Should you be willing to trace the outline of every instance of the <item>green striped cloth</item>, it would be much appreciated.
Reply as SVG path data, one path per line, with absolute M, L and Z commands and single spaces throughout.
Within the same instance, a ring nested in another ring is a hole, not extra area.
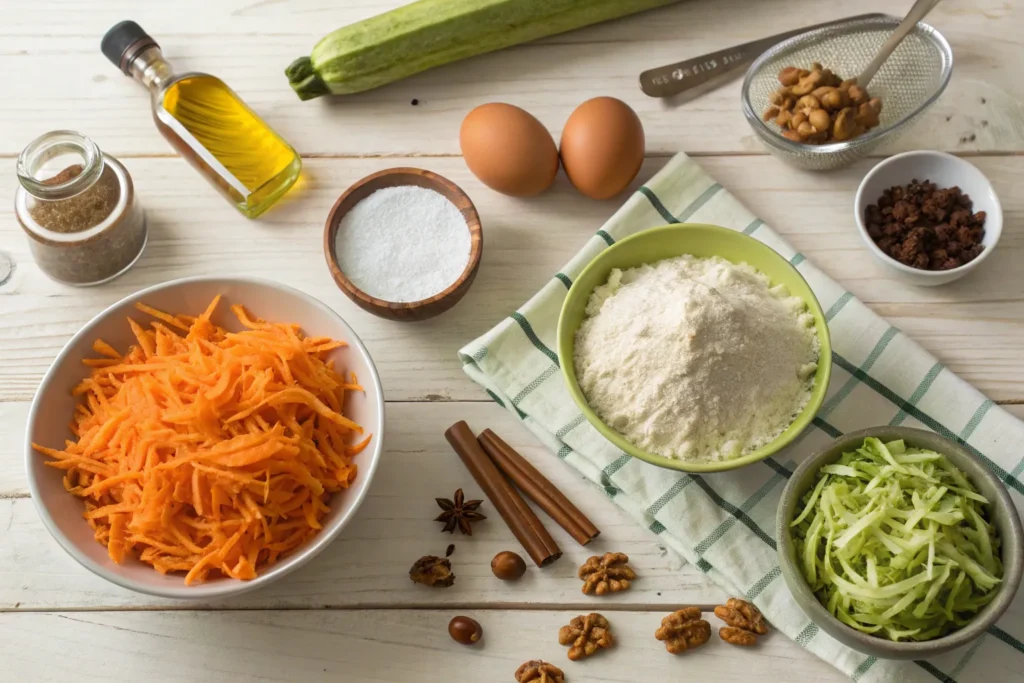
M 1024 425 L 938 363 L 932 356 L 818 270 L 683 154 L 676 157 L 633 196 L 530 301 L 459 352 L 466 372 L 498 403 L 519 418 L 552 452 L 597 485 L 615 503 L 730 594 L 743 594 L 755 602 L 777 629 L 857 681 L 887 683 L 894 681 L 1024 681 L 1024 598 L 1019 597 L 999 624 L 970 646 L 927 661 L 899 662 L 874 659 L 844 647 L 811 623 L 794 602 L 777 567 L 773 520 L 783 485 L 800 460 L 845 432 L 875 425 L 908 425 L 932 429 L 956 440 L 986 459 L 1007 485 L 1019 507 L 1023 504 Z M 664 470 L 628 457 L 603 438 L 584 418 L 564 387 L 556 353 L 556 324 L 562 302 L 574 277 L 601 251 L 622 238 L 649 227 L 687 221 L 722 225 L 756 237 L 789 260 L 807 279 L 827 313 L 835 352 L 829 395 L 813 424 L 797 442 L 771 459 L 728 473 L 698 476 Z

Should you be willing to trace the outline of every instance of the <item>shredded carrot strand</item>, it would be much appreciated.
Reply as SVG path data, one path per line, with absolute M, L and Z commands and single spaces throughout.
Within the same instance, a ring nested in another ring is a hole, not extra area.
M 298 325 L 266 322 L 237 305 L 230 307 L 243 331 L 230 333 L 212 321 L 221 297 L 216 297 L 200 316 L 172 315 L 140 303 L 136 309 L 155 319 L 147 328 L 128 317 L 136 343 L 123 355 L 101 339 L 92 348 L 101 358 L 84 360 L 91 373 L 71 393 L 81 397 L 70 426 L 75 437 L 58 450 L 33 443 L 35 450 L 49 458 L 47 465 L 63 470 L 65 489 L 84 500 L 84 516 L 115 563 L 134 557 L 163 573 L 185 573 L 185 584 L 195 584 L 220 575 L 248 581 L 268 564 L 295 550 L 320 530 L 331 496 L 350 486 L 358 470 L 352 461 L 371 441 L 360 426 L 340 412 L 346 391 L 362 391 L 354 374 L 345 375 L 325 356 L 347 344 L 324 337 L 304 337 Z

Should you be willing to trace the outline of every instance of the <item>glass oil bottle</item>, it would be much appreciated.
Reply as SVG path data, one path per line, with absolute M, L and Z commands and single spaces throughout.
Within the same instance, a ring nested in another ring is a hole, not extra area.
M 124 21 L 111 28 L 103 38 L 101 48 L 104 54 L 125 73 L 146 86 L 151 94 L 152 111 L 157 128 L 176 150 L 196 168 L 247 217 L 256 218 L 272 205 L 292 187 L 300 175 L 301 159 L 292 147 L 252 110 L 220 79 L 204 73 L 175 74 L 155 41 L 136 22 Z

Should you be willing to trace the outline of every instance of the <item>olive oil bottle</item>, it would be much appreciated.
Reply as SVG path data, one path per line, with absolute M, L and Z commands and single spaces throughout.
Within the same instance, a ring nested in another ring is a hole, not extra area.
M 254 219 L 276 202 L 299 178 L 302 160 L 292 147 L 255 113 L 221 80 L 211 75 L 195 72 L 175 74 L 155 41 L 135 22 L 123 21 L 111 28 L 103 38 L 101 45 L 102 52 L 125 73 L 146 86 L 151 94 L 152 111 L 157 128 L 173 147 L 197 169 L 246 216 Z

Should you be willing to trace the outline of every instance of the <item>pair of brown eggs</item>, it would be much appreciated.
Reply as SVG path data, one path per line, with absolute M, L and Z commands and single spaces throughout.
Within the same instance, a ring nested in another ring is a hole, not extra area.
M 626 103 L 612 97 L 600 97 L 588 100 L 577 107 L 566 122 L 558 149 L 552 136 L 539 120 L 521 108 L 503 103 L 490 103 L 475 108 L 464 119 L 460 132 L 460 147 L 468 167 L 479 180 L 492 189 L 508 195 L 523 197 L 536 195 L 551 187 L 561 163 L 570 181 L 582 194 L 595 199 L 607 199 L 623 191 L 638 173 L 644 159 L 645 137 L 639 117 Z

